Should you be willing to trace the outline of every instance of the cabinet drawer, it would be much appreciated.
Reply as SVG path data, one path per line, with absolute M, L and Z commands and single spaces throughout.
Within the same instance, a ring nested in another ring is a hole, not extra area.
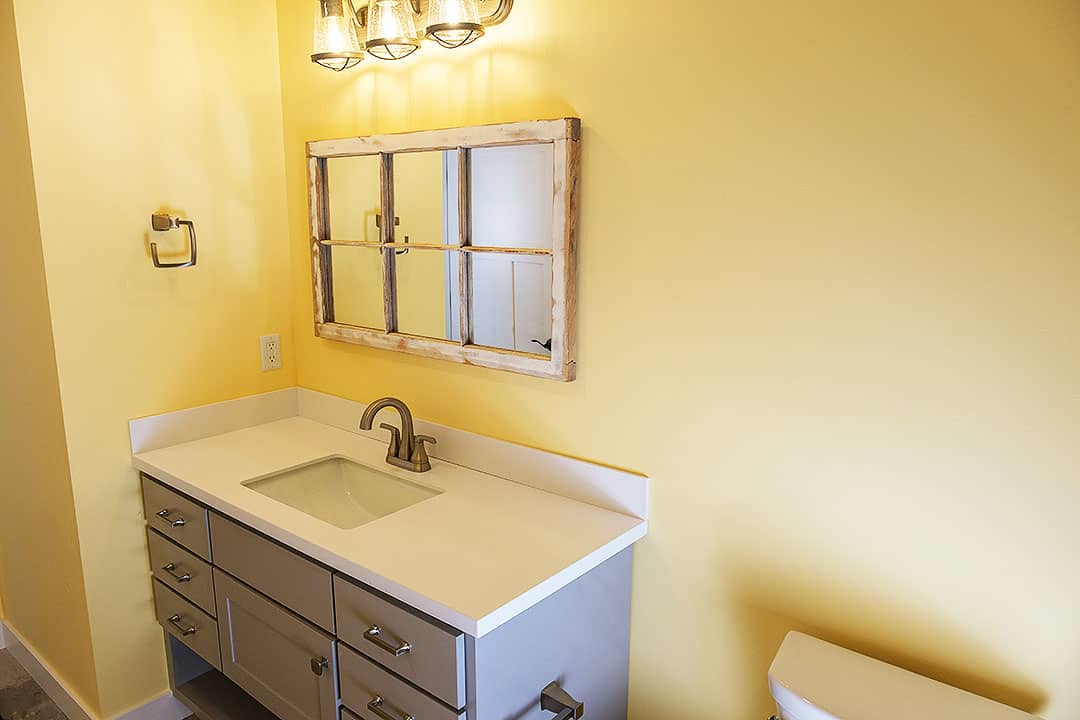
M 466 712 L 452 710 L 401 680 L 375 663 L 344 645 L 339 645 L 339 666 L 342 703 L 364 720 L 381 720 L 410 717 L 416 720 L 462 720 Z M 346 720 L 344 713 L 341 720 Z
M 211 513 L 210 523 L 214 546 L 214 564 L 311 622 L 332 633 L 334 629 L 333 594 L 331 572 L 318 564 L 216 513 Z
M 210 616 L 156 579 L 153 584 L 154 588 L 156 618 L 163 628 L 216 668 L 221 669 L 221 662 L 217 622 Z
M 197 605 L 212 616 L 216 614 L 211 566 L 192 553 L 173 543 L 153 529 L 148 529 L 147 534 L 151 568 L 155 578 Z
M 339 576 L 335 576 L 334 581 L 338 635 L 341 640 L 455 708 L 463 708 L 466 703 L 465 691 L 464 634 L 437 621 L 423 617 L 370 590 L 361 587 Z
M 213 571 L 220 628 L 219 633 L 223 673 L 281 720 L 337 720 L 338 709 L 337 698 L 335 640 L 215 567 Z
M 143 503 L 145 515 L 148 526 L 155 528 L 167 537 L 190 550 L 197 555 L 207 561 L 211 560 L 207 511 L 203 506 L 154 480 L 148 476 L 142 474 Z

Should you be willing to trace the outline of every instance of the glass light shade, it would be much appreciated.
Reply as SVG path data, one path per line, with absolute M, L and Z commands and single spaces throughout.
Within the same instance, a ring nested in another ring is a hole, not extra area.
M 469 44 L 484 35 L 484 28 L 480 20 L 477 0 L 430 0 L 426 32 L 427 36 L 446 48 L 454 48 Z
M 356 17 L 351 0 L 318 0 L 315 16 L 312 61 L 331 70 L 340 71 L 353 67 L 363 60 L 363 52 L 357 31 Z
M 367 23 L 367 40 L 364 46 L 371 55 L 384 60 L 397 60 L 408 56 L 420 47 L 421 41 L 416 30 L 413 11 L 408 0 L 372 0 L 369 5 Z

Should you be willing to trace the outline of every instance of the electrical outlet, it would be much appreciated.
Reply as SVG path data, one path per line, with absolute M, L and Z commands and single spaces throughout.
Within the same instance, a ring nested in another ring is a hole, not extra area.
M 260 336 L 261 364 L 262 372 L 280 369 L 282 367 L 280 335 L 276 334 Z

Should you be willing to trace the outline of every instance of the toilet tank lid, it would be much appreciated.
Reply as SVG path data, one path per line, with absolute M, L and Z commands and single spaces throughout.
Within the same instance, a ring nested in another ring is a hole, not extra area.
M 1037 720 L 1033 715 L 896 667 L 798 632 L 789 632 L 769 669 L 769 683 L 772 694 L 785 715 L 800 720 L 926 720 L 933 717 L 948 720 Z

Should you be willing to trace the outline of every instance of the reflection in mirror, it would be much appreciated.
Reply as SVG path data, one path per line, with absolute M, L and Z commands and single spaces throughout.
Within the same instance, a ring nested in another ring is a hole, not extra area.
M 540 144 L 473 149 L 471 153 L 472 246 L 552 249 L 553 182 L 554 162 L 552 144 Z
M 552 257 L 545 255 L 509 255 L 489 253 L 473 253 L 470 258 L 471 264 L 473 307 L 473 340 L 478 345 L 550 356 L 550 346 L 552 335 Z
M 329 237 L 333 240 L 380 242 L 376 219 L 380 211 L 380 157 L 375 155 L 350 157 L 330 158 L 326 160 L 327 170 L 328 201 L 330 220 Z
M 458 245 L 457 174 L 458 152 L 454 150 L 399 153 L 394 154 L 394 209 L 397 222 L 395 229 L 395 241 L 400 243 L 450 245 Z
M 398 332 L 412 335 L 456 341 L 460 338 L 458 331 L 459 322 L 455 303 L 450 303 L 450 295 L 457 296 L 458 276 L 457 253 L 434 250 L 410 249 L 407 253 L 396 256 L 397 308 Z M 450 312 L 453 307 L 453 318 Z
M 335 322 L 347 325 L 384 330 L 385 324 L 383 294 L 383 270 L 382 251 L 377 248 L 334 246 L 331 251 L 331 258 L 333 278 L 333 295 Z

